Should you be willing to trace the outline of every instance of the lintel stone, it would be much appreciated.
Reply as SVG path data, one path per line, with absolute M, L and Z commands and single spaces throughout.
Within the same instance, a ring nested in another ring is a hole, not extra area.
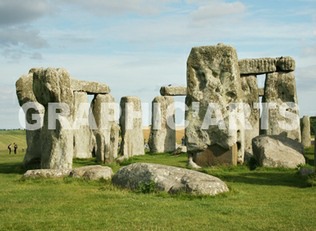
M 80 91 L 85 92 L 88 94 L 106 94 L 110 93 L 110 89 L 109 86 L 103 83 L 99 83 L 95 82 L 85 81 L 73 79 L 71 79 L 71 87 L 73 91 Z
M 160 94 L 163 96 L 186 96 L 187 92 L 187 88 L 182 86 L 162 86 L 160 90 Z

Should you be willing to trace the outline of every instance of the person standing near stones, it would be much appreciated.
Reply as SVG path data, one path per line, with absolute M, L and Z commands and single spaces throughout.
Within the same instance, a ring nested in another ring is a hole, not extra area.
M 15 142 L 14 144 L 14 154 L 17 154 L 17 150 L 18 146 Z
M 9 154 L 11 154 L 12 148 L 11 149 L 12 145 L 11 142 L 8 146 Z

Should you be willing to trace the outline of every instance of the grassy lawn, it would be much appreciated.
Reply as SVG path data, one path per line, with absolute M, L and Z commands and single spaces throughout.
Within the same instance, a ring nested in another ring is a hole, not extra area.
M 169 195 L 165 193 L 158 193 L 144 194 L 116 188 L 109 182 L 102 181 L 92 182 L 67 178 L 56 180 L 20 180 L 24 171 L 21 167 L 23 156 L 22 151 L 16 155 L 8 155 L 7 150 L 0 146 L 0 230 L 146 230 L 315 230 L 316 224 L 316 187 L 311 187 L 307 178 L 298 175 L 296 170 L 258 168 L 251 172 L 246 166 L 205 168 L 200 171 L 219 177 L 228 184 L 231 192 L 214 197 L 179 195 Z M 120 165 L 125 165 L 136 162 L 146 162 L 166 164 L 176 166 L 185 167 L 187 155 L 183 154 L 177 156 L 166 154 L 159 154 L 134 157 Z M 74 166 L 79 166 L 95 164 L 94 158 L 87 160 L 75 160 Z M 117 171 L 121 166 L 117 164 L 112 164 L 113 171 Z M 312 161 L 313 155 L 308 153 L 308 160 Z

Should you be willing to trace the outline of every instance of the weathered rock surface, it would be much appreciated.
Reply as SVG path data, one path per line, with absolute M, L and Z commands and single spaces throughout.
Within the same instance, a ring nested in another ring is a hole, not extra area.
M 176 137 L 175 120 L 174 101 L 173 97 L 167 96 L 156 96 L 152 102 L 152 123 L 149 140 L 149 145 L 151 153 L 173 152 L 176 147 Z
M 112 162 L 117 158 L 118 154 L 118 139 L 120 130 L 118 126 L 115 121 L 115 106 L 114 97 L 109 94 L 99 94 L 95 96 L 95 97 L 92 103 L 92 109 L 95 120 L 96 127 L 93 131 L 96 139 L 96 147 L 97 145 L 96 156 L 97 160 L 101 162 L 108 162 L 108 163 Z
M 23 176 L 24 179 L 28 179 L 45 178 L 60 178 L 65 177 L 69 175 L 71 171 L 71 169 L 36 169 L 34 170 L 28 170 Z
M 248 75 L 255 74 L 262 74 L 275 72 L 277 70 L 276 67 L 276 59 L 274 58 L 260 58 L 256 59 L 245 59 L 239 60 L 239 62 L 240 74 L 244 74 Z
M 41 149 L 42 153 L 41 160 L 41 168 L 54 169 L 72 169 L 73 147 L 73 133 L 71 129 L 73 110 L 73 93 L 70 86 L 71 84 L 69 73 L 63 69 L 46 68 L 48 69 L 36 69 L 33 74 L 33 91 L 37 101 L 45 107 L 44 121 L 41 133 Z M 59 103 L 54 105 L 52 108 L 52 103 Z M 48 111 L 49 107 L 52 111 Z M 58 112 L 59 116 L 55 116 Z
M 311 138 L 310 121 L 310 117 L 308 116 L 303 116 L 301 119 L 301 142 L 304 147 L 310 147 L 311 145 Z
M 301 135 L 299 122 L 298 102 L 296 92 L 296 85 L 294 73 L 292 72 L 284 73 L 286 72 L 275 72 L 267 75 L 265 83 L 265 93 L 261 101 L 265 104 L 262 111 L 262 123 L 261 127 L 264 131 L 263 130 L 264 134 L 271 135 L 278 135 L 282 134 L 294 140 L 301 141 Z
M 70 176 L 76 178 L 82 178 L 88 180 L 98 180 L 102 179 L 107 180 L 111 179 L 113 172 L 111 168 L 106 166 L 97 165 L 93 165 L 91 166 L 86 166 L 78 168 L 73 169 L 70 173 Z
M 164 86 L 160 88 L 160 94 L 163 96 L 186 96 L 187 90 L 187 88 L 182 86 Z
M 41 127 L 34 129 L 27 125 L 34 125 L 39 121 L 34 121 L 34 117 L 38 118 L 37 120 L 41 121 L 44 114 L 45 109 L 42 105 L 38 103 L 33 92 L 33 70 L 29 70 L 31 71 L 26 75 L 21 76 L 16 83 L 16 91 L 19 104 L 23 109 L 25 114 L 26 128 L 26 138 L 27 148 L 25 156 L 23 162 L 24 167 L 29 167 L 31 166 L 36 168 L 40 168 L 41 158 L 41 142 L 40 137 L 41 131 Z M 29 103 L 30 107 L 27 107 Z
M 254 75 L 247 76 L 241 76 L 241 87 L 243 92 L 244 112 L 245 119 L 244 130 L 245 130 L 243 138 L 238 138 L 245 140 L 240 144 L 245 146 L 244 149 L 247 156 L 252 155 L 252 139 L 259 135 L 260 127 L 260 109 L 258 104 L 259 102 L 259 91 L 257 81 L 257 77 Z
M 233 103 L 242 103 L 243 95 L 241 88 L 238 61 L 236 50 L 230 46 L 220 44 L 216 46 L 196 47 L 192 49 L 187 62 L 187 91 L 186 104 L 188 108 L 185 115 L 186 121 L 190 121 L 185 131 L 187 139 L 188 152 L 195 153 L 206 150 L 211 145 L 216 144 L 226 149 L 228 149 L 238 142 L 242 142 L 238 137 L 237 131 L 242 132 L 242 128 L 238 122 L 232 124 L 235 126 L 231 128 L 230 117 L 232 111 L 236 110 L 231 107 Z M 238 158 L 241 163 L 243 160 L 243 151 L 240 150 Z
M 106 94 L 110 93 L 110 89 L 109 86 L 103 83 L 92 82 L 79 80 L 73 79 L 71 79 L 71 89 L 74 91 L 78 91 L 85 92 L 88 94 Z
M 304 150 L 302 145 L 298 142 L 289 138 L 282 136 L 272 136 L 262 135 L 253 139 L 252 144 L 254 157 L 255 157 L 260 165 L 266 167 L 276 167 L 295 168 L 301 164 L 305 164 L 305 159 L 303 155 Z
M 112 178 L 112 182 L 116 185 L 134 190 L 138 190 L 143 185 L 148 185 L 154 181 L 156 190 L 165 191 L 169 193 L 185 192 L 197 195 L 215 195 L 221 193 L 228 192 L 229 190 L 226 184 L 218 178 L 213 176 L 191 170 L 157 164 L 137 163 L 122 167 Z
M 142 127 L 142 115 L 141 100 L 137 97 L 130 96 L 126 96 L 121 98 L 120 104 L 121 108 L 121 115 L 119 121 L 120 121 L 121 133 L 122 140 L 120 153 L 124 158 L 128 158 L 137 155 L 144 155 L 144 139 Z
M 239 60 L 239 62 L 240 74 L 245 75 L 253 75 L 253 74 L 257 75 L 261 74 L 272 73 L 278 71 L 290 72 L 295 70 L 295 61 L 293 58 L 289 57 L 280 57 L 278 58 L 267 58 L 249 59 L 245 59 Z
M 74 106 L 74 116 L 73 114 L 74 120 L 73 133 L 74 137 L 73 138 L 74 151 L 73 158 L 81 158 L 83 159 L 92 157 L 92 151 L 94 147 L 93 139 L 93 133 L 90 128 L 89 121 L 89 112 L 90 114 L 88 99 L 86 92 L 73 92 Z

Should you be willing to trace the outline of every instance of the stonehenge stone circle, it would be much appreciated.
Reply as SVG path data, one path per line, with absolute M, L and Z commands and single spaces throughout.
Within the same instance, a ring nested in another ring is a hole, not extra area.
M 310 145 L 310 125 L 307 117 L 303 118 L 300 125 L 295 75 L 295 60 L 289 56 L 273 58 L 238 59 L 236 49 L 223 43 L 212 46 L 193 47 L 187 60 L 187 86 L 174 86 L 170 85 L 161 87 L 159 96 L 153 100 L 152 122 L 149 143 L 151 152 L 173 152 L 176 148 L 176 128 L 169 125 L 175 125 L 174 96 L 186 96 L 185 129 L 185 144 L 187 149 L 190 165 L 195 168 L 220 164 L 236 165 L 248 160 L 254 155 L 253 140 L 260 135 L 275 136 L 282 136 L 302 143 L 306 146 Z M 53 68 L 33 68 L 16 82 L 16 91 L 19 103 L 25 113 L 26 124 L 27 148 L 23 162 L 25 166 L 35 166 L 52 169 L 72 169 L 72 158 L 88 158 L 95 156 L 99 162 L 108 163 L 144 153 L 144 138 L 142 126 L 142 111 L 140 98 L 132 96 L 122 97 L 120 101 L 121 113 L 117 124 L 115 102 L 107 84 L 73 79 L 65 69 Z M 264 87 L 258 87 L 257 75 L 265 75 Z M 92 102 L 88 103 L 88 95 L 94 95 Z
M 151 152 L 154 153 L 173 152 L 176 147 L 176 139 L 175 118 L 174 105 L 174 101 L 173 97 L 167 96 L 156 96 L 152 102 L 152 120 L 149 140 L 148 144 Z

